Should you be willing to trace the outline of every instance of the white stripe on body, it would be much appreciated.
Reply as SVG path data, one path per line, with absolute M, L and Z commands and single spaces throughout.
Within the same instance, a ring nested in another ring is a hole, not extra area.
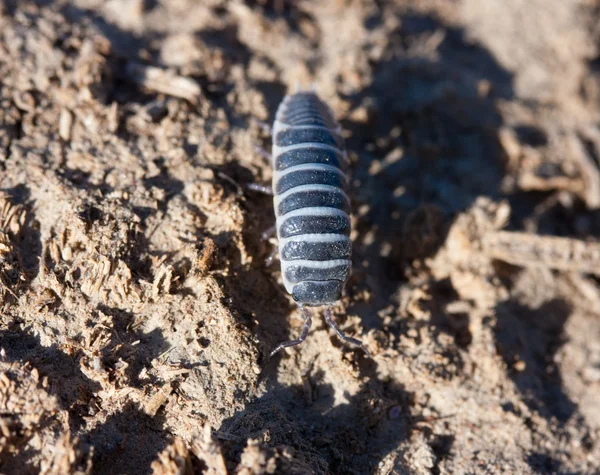
M 284 123 L 279 122 L 279 125 L 278 132 L 283 132 L 289 130 L 320 130 L 328 132 L 336 135 L 343 140 L 344 138 L 342 134 L 341 128 L 332 129 L 328 127 L 319 125 L 291 125 Z
M 291 242 L 299 242 L 322 243 L 342 242 L 346 241 L 350 241 L 350 238 L 344 234 L 332 233 L 319 234 L 315 233 L 308 234 L 304 234 L 280 239 L 279 244 L 280 250 L 287 244 Z

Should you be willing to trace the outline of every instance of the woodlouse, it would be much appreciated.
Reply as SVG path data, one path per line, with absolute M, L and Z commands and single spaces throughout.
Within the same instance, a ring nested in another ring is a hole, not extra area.
M 284 348 L 300 344 L 306 338 L 312 322 L 311 315 L 306 307 L 330 306 L 340 299 L 345 284 L 350 274 L 352 245 L 350 238 L 350 201 L 347 194 L 349 186 L 347 175 L 348 161 L 341 129 L 329 107 L 313 92 L 302 91 L 285 97 L 278 109 L 273 127 L 273 142 L 272 159 L 274 168 L 273 181 L 274 204 L 279 251 L 284 286 L 301 308 L 306 320 L 299 338 L 281 344 L 272 352 L 271 356 Z M 359 346 L 368 354 L 361 341 L 344 335 L 332 318 L 330 308 L 325 309 L 325 319 L 342 340 Z

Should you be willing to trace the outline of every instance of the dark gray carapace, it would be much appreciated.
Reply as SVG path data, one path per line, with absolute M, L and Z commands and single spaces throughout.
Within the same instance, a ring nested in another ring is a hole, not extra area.
M 280 260 L 284 285 L 303 311 L 306 319 L 299 339 L 282 343 L 272 352 L 271 356 L 284 348 L 299 344 L 307 337 L 312 321 L 308 306 L 330 306 L 339 300 L 351 269 L 350 205 L 347 174 L 348 160 L 340 127 L 336 121 L 330 108 L 312 92 L 299 92 L 285 97 L 279 106 L 273 128 L 273 146 L 272 157 L 274 169 L 273 180 L 274 201 Z M 368 355 L 367 351 L 360 341 L 343 334 L 332 318 L 331 312 L 328 307 L 325 311 L 325 320 L 344 341 L 361 347 Z
M 348 186 L 346 173 L 348 161 L 340 128 L 328 106 L 312 92 L 299 92 L 284 99 L 279 107 L 273 129 L 273 162 L 274 166 L 273 185 L 277 232 L 284 285 L 293 298 L 302 306 L 330 305 L 339 300 L 351 267 L 351 252 Z

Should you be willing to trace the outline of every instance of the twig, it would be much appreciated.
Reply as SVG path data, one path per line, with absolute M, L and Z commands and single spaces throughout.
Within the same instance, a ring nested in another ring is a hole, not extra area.
M 168 95 L 185 99 L 194 104 L 198 104 L 201 94 L 201 90 L 199 85 L 194 81 L 188 78 L 176 75 L 171 71 L 152 66 L 144 65 L 140 63 L 130 61 L 126 65 L 125 72 L 126 78 L 147 89 Z

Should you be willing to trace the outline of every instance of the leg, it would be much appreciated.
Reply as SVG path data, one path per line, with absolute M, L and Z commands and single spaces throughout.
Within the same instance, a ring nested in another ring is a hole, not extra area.
M 237 192 L 238 197 L 243 195 L 243 191 L 241 186 L 234 180 L 223 172 L 217 172 L 217 176 L 218 176 L 232 185 L 236 188 Z
M 271 135 L 272 133 L 272 125 L 267 122 L 253 117 L 249 120 L 253 123 L 258 127 L 260 128 L 262 132 L 266 135 Z
M 270 267 L 273 263 L 275 259 L 278 254 L 278 247 L 276 246 L 275 245 L 265 260 L 265 268 L 266 268 Z
M 246 188 L 249 190 L 258 192 L 272 196 L 274 194 L 271 186 L 266 185 L 261 185 L 254 183 L 248 183 L 250 184 L 246 184 Z
M 275 234 L 276 230 L 276 226 L 274 225 L 266 229 L 261 235 L 261 239 L 260 237 L 261 242 L 267 241 L 269 239 Z
M 256 145 L 254 145 L 254 151 L 262 158 L 266 160 L 270 163 L 272 162 L 272 156 L 267 150 L 260 146 Z
M 370 354 L 366 348 L 360 340 L 350 337 L 346 336 L 332 318 L 331 311 L 328 307 L 324 313 L 325 319 L 327 323 L 336 333 L 339 338 L 348 343 L 356 346 L 360 347 L 369 358 L 371 358 Z
M 272 130 L 271 125 L 263 121 L 256 119 L 251 119 L 253 123 L 257 125 L 265 135 L 272 136 Z M 253 148 L 255 153 L 259 155 L 262 158 L 270 162 L 272 161 L 272 157 L 270 153 L 263 147 L 258 145 L 254 145 Z
M 275 235 L 276 231 L 276 226 L 274 225 L 267 229 L 261 234 L 260 241 L 262 244 L 266 243 L 269 239 Z M 278 249 L 277 245 L 274 245 L 265 260 L 265 267 L 270 267 L 275 259 L 278 253 Z
M 280 344 L 277 348 L 270 353 L 269 358 L 271 358 L 277 353 L 283 349 L 289 347 L 295 346 L 301 344 L 306 338 L 312 324 L 312 320 L 311 315 L 307 309 L 301 308 L 305 318 L 304 325 L 301 334 L 299 338 L 295 340 L 291 340 Z
M 248 190 L 254 191 L 273 196 L 274 194 L 271 186 L 267 185 L 261 185 L 254 183 L 250 183 L 243 186 Z M 232 185 L 237 188 L 237 196 L 243 196 L 243 191 L 242 186 L 230 177 L 222 172 L 217 172 L 218 176 Z

